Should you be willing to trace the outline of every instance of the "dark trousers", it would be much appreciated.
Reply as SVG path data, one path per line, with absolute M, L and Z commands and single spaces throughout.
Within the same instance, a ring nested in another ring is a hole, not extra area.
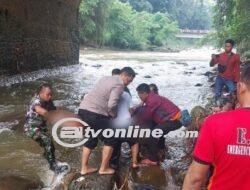
M 108 128 L 111 128 L 110 122 L 110 118 L 106 116 L 91 112 L 87 110 L 79 109 L 78 114 L 79 117 L 89 125 L 91 129 L 92 129 L 96 132 L 97 131 L 100 129 L 104 130 Z M 90 149 L 93 149 L 97 146 L 98 142 L 98 138 L 100 138 L 104 143 L 104 145 L 114 147 L 116 142 L 114 138 L 105 138 L 101 135 L 103 134 L 101 132 L 98 137 L 90 137 L 86 143 L 85 142 L 84 146 Z
M 133 138 L 118 138 L 117 140 L 116 138 L 116 143 L 114 147 L 112 155 L 110 161 L 110 165 L 113 165 L 111 166 L 117 168 L 119 165 L 119 160 L 121 153 L 121 146 L 123 142 L 127 142 L 129 144 L 130 148 L 137 143 L 137 139 Z
M 161 145 L 162 145 L 163 141 L 165 145 L 165 138 L 163 137 L 159 138 L 161 139 L 155 138 L 151 136 L 148 140 L 147 138 L 147 144 L 149 159 L 152 161 L 158 161 L 159 159 L 157 155 L 160 147 L 159 146 L 159 140 Z M 170 121 L 159 124 L 151 127 L 151 130 L 156 129 L 161 129 L 163 131 L 163 135 L 165 135 L 172 131 L 176 130 L 182 127 L 182 123 L 178 120 L 174 120 L 176 121 Z

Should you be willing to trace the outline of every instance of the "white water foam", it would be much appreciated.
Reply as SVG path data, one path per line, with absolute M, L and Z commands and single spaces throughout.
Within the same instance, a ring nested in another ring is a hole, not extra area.
M 56 174 L 52 171 L 51 170 L 47 171 L 47 175 L 43 176 L 40 177 L 44 180 L 43 181 L 48 185 L 46 185 L 47 187 L 41 189 L 44 190 L 51 190 L 56 189 L 59 185 L 63 183 L 63 180 L 65 176 L 70 170 L 70 166 L 65 162 L 57 162 L 57 165 L 61 166 L 66 165 L 68 168 L 69 169 L 59 174 Z

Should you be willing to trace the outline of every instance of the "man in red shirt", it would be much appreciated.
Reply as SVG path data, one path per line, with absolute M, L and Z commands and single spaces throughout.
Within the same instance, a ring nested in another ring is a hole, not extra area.
M 235 82 L 239 82 L 240 70 L 240 59 L 239 55 L 233 53 L 232 50 L 234 46 L 235 42 L 233 40 L 229 39 L 225 41 L 225 52 L 222 53 L 217 55 L 212 54 L 212 59 L 210 63 L 211 68 L 212 67 L 217 64 L 218 64 L 218 68 L 219 74 L 216 79 L 215 86 L 215 98 L 216 102 L 218 101 L 221 96 L 222 90 L 224 86 L 228 86 L 227 87 L 231 95 L 234 95 L 236 89 Z
M 142 83 L 136 89 L 140 98 L 144 105 L 141 107 L 136 116 L 138 123 L 144 125 L 144 124 L 149 125 L 151 129 L 161 129 L 164 135 L 171 131 L 179 129 L 182 125 L 180 120 L 182 115 L 180 109 L 172 102 L 166 98 L 155 93 L 150 91 L 150 87 L 148 84 Z M 147 141 L 148 146 L 149 158 L 141 161 L 142 164 L 151 165 L 156 165 L 158 160 L 157 154 L 158 152 L 158 143 L 159 139 L 151 137 Z
M 209 184 L 208 189 L 213 190 L 250 190 L 250 168 L 249 170 L 250 162 L 250 67 L 246 65 L 241 75 L 240 81 L 237 85 L 237 93 L 238 99 L 241 105 L 240 109 L 232 111 L 216 114 L 207 118 L 202 127 L 198 139 L 193 155 L 194 159 L 188 171 L 184 181 L 183 190 L 200 190 L 203 182 L 211 165 L 214 167 L 214 172 Z

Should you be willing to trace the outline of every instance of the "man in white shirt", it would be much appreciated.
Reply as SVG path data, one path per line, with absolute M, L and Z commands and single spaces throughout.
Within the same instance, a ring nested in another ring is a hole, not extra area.
M 128 88 L 126 86 L 120 98 L 117 107 L 117 117 L 111 121 L 114 129 L 122 128 L 127 129 L 131 124 L 132 126 L 132 120 L 130 111 L 130 107 L 132 103 L 132 97 Z M 110 162 L 111 167 L 115 168 L 116 169 L 118 167 L 120 154 L 121 152 L 121 145 L 123 142 L 127 142 L 130 146 L 131 147 L 132 161 L 132 168 L 134 168 L 138 167 L 137 158 L 139 149 L 139 145 L 136 138 L 121 138 L 116 140 L 117 144 L 114 147 Z M 114 69 L 112 72 L 112 76 L 117 74 L 113 74 Z

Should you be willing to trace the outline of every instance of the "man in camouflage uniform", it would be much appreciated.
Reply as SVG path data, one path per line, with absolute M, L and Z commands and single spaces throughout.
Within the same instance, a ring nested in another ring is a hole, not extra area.
M 40 97 L 35 96 L 31 101 L 31 102 L 26 115 L 26 122 L 24 126 L 24 133 L 29 137 L 38 142 L 40 146 L 44 148 L 45 152 L 44 155 L 47 160 L 48 160 L 50 167 L 50 169 L 55 170 L 56 170 L 55 154 L 55 150 L 53 142 L 51 137 L 48 132 L 45 119 L 35 111 L 35 106 L 40 106 L 49 111 L 51 110 L 55 110 L 56 109 L 52 101 L 48 103 L 44 102 L 43 102 L 38 98 Z

